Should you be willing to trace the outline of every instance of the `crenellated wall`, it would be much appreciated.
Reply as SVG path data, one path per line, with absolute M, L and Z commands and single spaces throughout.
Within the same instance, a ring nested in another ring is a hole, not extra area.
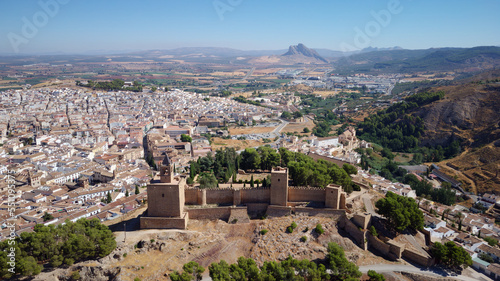
M 242 189 L 240 190 L 241 194 L 241 204 L 256 203 L 269 203 L 270 201 L 270 189 L 268 188 L 256 188 L 252 189 Z
M 325 200 L 325 189 L 323 188 L 317 188 L 297 187 L 289 187 L 288 192 L 288 201 L 291 202 L 308 202 L 312 201 L 317 202 L 324 202 Z
M 206 192 L 206 203 L 209 204 L 233 204 L 233 194 L 234 190 L 232 189 L 207 189 Z

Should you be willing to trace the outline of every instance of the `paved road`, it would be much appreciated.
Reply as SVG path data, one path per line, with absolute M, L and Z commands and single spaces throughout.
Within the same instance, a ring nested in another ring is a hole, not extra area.
M 374 216 L 378 216 L 378 214 L 376 213 L 370 197 L 369 194 L 365 194 L 361 196 L 361 197 L 366 208 L 367 213 L 368 212 Z
M 435 277 L 450 277 L 455 279 L 467 281 L 484 280 L 493 280 L 482 274 L 481 274 L 472 269 L 467 269 L 475 278 L 462 275 L 453 275 L 446 272 L 438 268 L 423 269 L 412 265 L 402 265 L 378 264 L 375 265 L 363 266 L 359 266 L 359 270 L 364 273 L 368 272 L 368 270 L 374 270 L 379 273 L 394 272 L 406 272 L 423 274 L 428 275 Z

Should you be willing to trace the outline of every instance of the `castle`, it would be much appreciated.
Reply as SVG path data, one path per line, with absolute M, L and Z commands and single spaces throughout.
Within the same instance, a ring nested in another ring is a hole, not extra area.
M 318 215 L 330 217 L 345 214 L 346 194 L 339 185 L 330 185 L 325 188 L 299 187 L 288 186 L 288 169 L 279 167 L 271 169 L 271 187 L 265 187 L 234 189 L 230 188 L 219 188 L 209 189 L 187 188 L 186 177 L 174 177 L 173 166 L 167 154 L 165 156 L 160 166 L 160 174 L 153 179 L 147 187 L 148 201 L 147 215 L 140 218 L 140 229 L 186 229 L 189 218 L 194 219 L 222 219 L 231 222 L 243 222 L 248 221 L 250 217 L 258 217 L 266 214 L 270 216 L 282 216 L 294 213 L 304 215 Z M 316 208 L 306 207 L 309 202 L 315 203 Z

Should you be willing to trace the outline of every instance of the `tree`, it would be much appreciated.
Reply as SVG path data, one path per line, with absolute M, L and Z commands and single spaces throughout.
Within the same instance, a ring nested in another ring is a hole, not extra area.
M 386 193 L 386 197 L 378 200 L 375 205 L 378 213 L 387 218 L 392 227 L 397 231 L 401 232 L 410 227 L 416 230 L 422 229 L 424 220 L 423 213 L 419 209 L 417 204 L 414 199 L 398 195 L 390 191 Z
M 129 192 L 127 188 L 125 195 L 127 198 L 129 196 Z
M 461 231 L 462 225 L 462 221 L 464 217 L 464 216 L 461 212 L 457 212 L 455 216 L 457 218 L 458 224 L 458 230 Z
M 106 201 L 108 204 L 112 202 L 111 192 L 109 190 L 107 193 L 107 197 Z
M 260 169 L 261 159 L 259 154 L 255 148 L 246 148 L 241 154 L 241 161 L 240 166 L 245 170 L 249 170 Z
M 202 267 L 197 263 L 193 261 L 184 264 L 183 268 L 183 272 L 180 274 L 179 272 L 175 271 L 174 272 L 170 274 L 170 279 L 173 281 L 185 281 L 198 280 L 196 281 L 202 280 L 202 275 L 205 270 L 206 269 Z
M 358 171 L 357 171 L 356 167 L 355 167 L 352 165 L 346 163 L 344 164 L 343 164 L 342 168 L 350 175 L 356 175 Z
M 188 135 L 184 134 L 181 134 L 181 141 L 184 142 L 192 142 L 192 137 Z
M 483 238 L 490 246 L 495 247 L 497 244 L 498 246 L 498 241 L 495 239 L 491 237 L 485 237 Z
M 50 214 L 49 215 L 46 211 L 42 217 L 44 222 L 49 221 L 55 218 Z
M 135 193 L 136 195 L 140 193 L 139 187 L 137 184 L 135 187 Z
M 381 274 L 380 274 L 373 270 L 369 270 L 367 274 L 370 277 L 369 281 L 384 281 L 386 280 L 384 276 Z
M 310 129 L 306 127 L 303 129 L 303 133 L 310 133 Z
M 327 247 L 328 253 L 326 257 L 327 266 L 330 271 L 333 278 L 335 278 L 331 280 L 358 280 L 362 275 L 358 268 L 355 264 L 348 261 L 345 255 L 343 248 L 336 243 L 330 242 Z
M 213 173 L 208 172 L 205 172 L 201 173 L 198 179 L 198 180 L 200 184 L 200 188 L 216 188 L 218 184 L 218 182 L 216 178 Z
M 292 114 L 290 112 L 286 111 L 285 111 L 281 114 L 281 118 L 287 119 L 291 119 L 292 118 Z
M 464 248 L 461 247 L 450 241 L 444 244 L 444 245 L 438 242 L 434 243 L 431 249 L 431 254 L 435 257 L 437 262 L 442 264 L 446 266 L 455 271 L 459 272 L 467 267 L 472 265 L 472 261 L 471 257 Z
M 295 119 L 303 117 L 302 113 L 299 111 L 295 111 L 293 114 L 293 118 Z
M 254 185 L 254 178 L 252 173 L 250 183 L 250 187 L 252 187 L 253 189 Z

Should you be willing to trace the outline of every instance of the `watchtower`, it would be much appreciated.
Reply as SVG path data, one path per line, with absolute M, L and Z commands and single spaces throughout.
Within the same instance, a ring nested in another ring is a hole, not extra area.
M 270 204 L 272 205 L 287 206 L 288 198 L 288 169 L 286 168 L 277 167 L 272 169 L 271 174 L 271 188 L 270 186 L 271 193 Z

